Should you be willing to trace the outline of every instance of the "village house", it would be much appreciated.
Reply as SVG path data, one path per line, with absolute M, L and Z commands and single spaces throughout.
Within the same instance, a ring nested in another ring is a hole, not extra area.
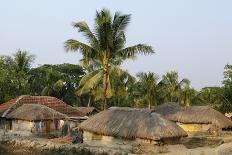
M 173 122 L 170 121 L 163 118 L 158 114 L 150 111 L 146 109 L 142 109 L 115 107 L 109 109 L 101 112 L 91 117 L 82 123 L 81 123 L 80 127 L 84 132 L 84 143 L 98 146 L 99 145 L 105 145 L 114 147 L 119 144 L 123 144 L 123 147 L 127 145 L 142 144 L 156 144 L 160 142 L 165 141 L 171 140 L 172 141 L 180 139 L 181 137 L 188 136 L 186 132 Z
M 67 117 L 67 116 L 46 106 L 39 104 L 24 104 L 18 108 L 7 115 L 6 118 L 11 120 L 12 126 L 12 130 L 31 134 L 33 133 L 36 134 L 43 134 L 48 135 L 53 132 L 59 133 L 59 135 L 61 135 L 62 127 L 62 123 Z
M 0 105 L 0 128 L 6 128 L 10 129 L 13 127 L 12 126 L 11 122 L 6 119 L 6 116 L 13 111 L 19 107 L 25 104 L 38 104 L 46 106 L 56 111 L 66 115 L 69 117 L 75 118 L 75 121 L 74 119 L 70 120 L 70 126 L 73 127 L 78 126 L 78 124 L 83 120 L 81 120 L 85 115 L 85 114 L 69 105 L 58 99 L 54 97 L 48 96 L 35 96 L 23 95 L 9 101 Z
M 190 134 L 195 132 L 207 132 L 217 134 L 221 133 L 220 132 L 220 131 L 232 128 L 232 121 L 228 118 L 218 111 L 209 106 L 197 106 L 183 107 L 178 104 L 179 103 L 175 103 L 169 102 L 171 103 L 165 103 L 158 106 L 155 110 L 155 112 L 160 114 L 164 116 L 163 117 L 167 119 L 175 122 L 186 131 Z

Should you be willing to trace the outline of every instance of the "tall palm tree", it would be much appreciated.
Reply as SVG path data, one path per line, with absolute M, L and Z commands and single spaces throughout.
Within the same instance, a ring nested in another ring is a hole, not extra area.
M 104 108 L 106 108 L 107 101 L 108 95 L 107 93 L 110 86 L 109 82 L 110 80 L 109 74 L 111 65 L 117 61 L 135 57 L 137 53 L 151 54 L 153 51 L 152 47 L 144 44 L 139 44 L 129 47 L 125 47 L 126 39 L 125 35 L 125 31 L 127 27 L 130 22 L 131 16 L 129 15 L 124 15 L 118 12 L 112 17 L 109 10 L 105 9 L 96 12 L 95 22 L 94 27 L 92 32 L 86 22 L 79 22 L 73 24 L 74 28 L 77 28 L 79 32 L 83 33 L 87 40 L 88 44 L 72 39 L 70 39 L 65 42 L 65 49 L 68 51 L 79 51 L 82 53 L 84 61 L 89 62 L 87 61 L 98 60 L 101 65 L 101 71 L 103 74 L 103 94 Z
M 145 73 L 142 72 L 142 73 L 137 74 L 138 80 L 137 86 L 138 86 L 139 99 L 136 101 L 141 102 L 147 104 L 149 109 L 151 108 L 151 105 L 157 105 L 156 94 L 157 96 L 157 82 L 159 78 L 157 75 L 151 72 Z

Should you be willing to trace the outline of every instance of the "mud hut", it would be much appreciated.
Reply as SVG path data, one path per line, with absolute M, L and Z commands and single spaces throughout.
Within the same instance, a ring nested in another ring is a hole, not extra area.
M 157 113 L 151 113 L 149 110 L 145 109 L 125 108 L 113 107 L 108 110 L 103 111 L 91 117 L 82 123 L 81 122 L 80 128 L 84 130 L 84 142 L 89 143 L 95 142 L 108 145 L 114 145 L 118 143 L 125 143 L 126 141 L 130 141 L 130 144 L 136 143 L 137 144 L 144 143 L 149 144 L 154 144 L 161 141 L 179 139 L 179 138 L 187 135 L 185 131 L 183 130 L 173 122 L 167 120 L 163 118 Z
M 61 130 L 61 126 L 59 124 L 60 121 L 65 119 L 68 117 L 67 116 L 46 106 L 37 104 L 24 104 L 12 112 L 7 115 L 6 118 L 12 120 L 12 130 L 17 131 L 34 132 L 38 132 L 37 125 L 37 123 L 43 123 L 43 125 L 40 132 L 48 134 L 53 130 L 56 131 Z
M 158 106 L 155 110 L 155 112 L 160 114 L 164 116 L 163 117 L 167 119 L 175 122 L 186 131 L 191 132 L 210 132 L 217 133 L 224 129 L 232 128 L 232 121 L 223 115 L 223 114 L 209 106 L 197 106 L 183 107 L 178 105 L 180 104 L 176 103 L 165 103 L 163 104 Z

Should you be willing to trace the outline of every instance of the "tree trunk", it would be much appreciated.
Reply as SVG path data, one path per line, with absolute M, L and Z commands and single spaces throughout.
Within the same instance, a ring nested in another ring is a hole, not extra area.
M 86 106 L 90 107 L 91 101 L 91 92 L 90 90 L 89 96 L 88 105 Z
M 109 72 L 108 74 L 109 65 L 108 62 L 109 64 L 109 59 L 108 52 L 105 52 L 103 59 L 103 74 L 104 72 L 103 80 L 103 87 L 104 91 L 103 102 L 102 110 L 105 110 L 107 105 L 107 97 L 108 81 Z

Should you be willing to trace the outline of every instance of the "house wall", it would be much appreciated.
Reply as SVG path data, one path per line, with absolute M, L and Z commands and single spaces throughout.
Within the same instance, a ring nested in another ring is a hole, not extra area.
M 0 129 L 9 130 L 11 129 L 11 121 L 4 118 L 0 117 Z
M 43 121 L 43 126 L 42 130 L 40 130 L 36 131 L 35 124 L 36 123 L 31 121 L 17 120 L 12 120 L 12 131 L 18 132 L 24 134 L 24 133 L 27 134 L 48 134 L 52 135 L 61 136 L 62 132 L 61 133 L 62 129 L 62 128 L 59 124 L 57 129 L 57 131 L 54 123 L 54 121 Z
M 188 124 L 177 122 L 176 124 L 180 126 L 181 128 L 187 132 L 205 132 L 209 130 L 211 126 L 211 124 Z
M 89 144 L 89 145 L 98 147 L 99 146 L 105 146 L 113 148 L 115 148 L 120 149 L 118 148 L 125 149 L 132 149 L 134 147 L 139 145 L 140 144 L 144 144 L 154 146 L 152 145 L 157 144 L 157 141 L 150 140 L 146 140 L 138 138 L 134 140 L 130 140 L 117 138 L 111 136 L 107 136 L 95 134 L 85 131 L 84 131 L 83 135 L 83 139 L 84 143 Z
M 34 122 L 27 121 L 21 120 L 12 120 L 12 130 L 15 131 L 27 131 L 31 132 L 32 127 L 34 126 Z

